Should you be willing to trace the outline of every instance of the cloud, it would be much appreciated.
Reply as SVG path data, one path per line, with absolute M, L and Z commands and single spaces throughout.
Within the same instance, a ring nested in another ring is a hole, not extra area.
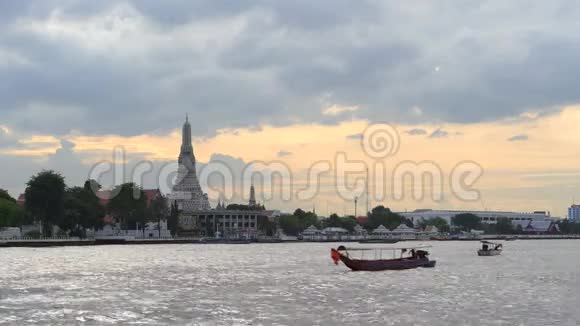
M 529 140 L 529 139 L 528 135 L 522 134 L 518 135 L 516 135 L 511 137 L 506 140 L 512 142 L 519 141 L 525 141 Z
M 284 157 L 289 156 L 293 154 L 292 152 L 280 150 L 277 154 L 278 157 Z
M 411 115 L 417 117 L 421 117 L 423 114 L 423 109 L 417 106 L 413 106 L 410 110 Z
M 353 134 L 346 136 L 347 139 L 352 140 L 361 140 L 363 138 L 363 134 L 361 133 L 355 133 L 357 134 Z
M 172 129 L 175 121 L 188 111 L 201 123 L 192 125 L 195 135 L 207 136 L 222 128 L 247 128 L 264 123 L 279 126 L 305 122 L 336 124 L 345 113 L 354 112 L 361 119 L 399 123 L 436 121 L 441 122 L 481 122 L 519 116 L 531 110 L 553 112 L 568 104 L 580 102 L 580 95 L 574 87 L 580 74 L 580 46 L 568 31 L 574 29 L 580 9 L 564 0 L 527 6 L 523 0 L 515 0 L 507 4 L 488 4 L 485 9 L 468 7 L 452 2 L 443 5 L 365 1 L 357 2 L 322 0 L 306 7 L 302 1 L 287 3 L 259 1 L 250 3 L 241 1 L 227 5 L 218 1 L 173 1 L 160 5 L 150 1 L 98 2 L 51 0 L 36 4 L 12 2 L 1 5 L 0 22 L 0 77 L 11 82 L 0 85 L 0 111 L 5 125 L 26 131 L 44 131 L 61 137 L 73 129 L 92 134 L 140 135 L 148 132 L 163 133 Z M 426 37 L 423 30 L 438 30 L 437 37 Z M 57 116 L 68 115 L 72 121 L 53 118 Z M 449 20 L 470 28 L 458 29 Z
M 333 106 L 326 108 L 321 112 L 325 115 L 335 116 L 346 112 L 355 112 L 359 109 L 358 108 L 357 106 L 348 106 L 350 107 L 344 106 L 340 106 L 334 105 Z
M 450 133 L 440 128 L 438 128 L 438 129 L 432 132 L 429 136 L 429 138 L 444 138 L 448 136 L 449 134 Z
M 410 135 L 423 135 L 427 134 L 427 131 L 423 129 L 418 128 L 414 128 L 416 129 L 412 129 L 404 132 Z

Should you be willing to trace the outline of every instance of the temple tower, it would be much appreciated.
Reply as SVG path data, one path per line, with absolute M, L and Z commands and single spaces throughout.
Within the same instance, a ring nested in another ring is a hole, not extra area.
M 252 208 L 256 207 L 255 191 L 254 186 L 252 183 L 250 190 L 250 196 L 249 203 L 249 207 Z
M 193 149 L 191 137 L 191 127 L 186 114 L 186 120 L 182 129 L 182 141 L 181 148 L 178 160 L 179 165 L 177 178 L 172 190 L 171 198 L 177 202 L 178 207 L 184 215 L 196 211 L 210 209 L 209 201 L 207 195 L 201 189 L 196 172 L 196 161 Z

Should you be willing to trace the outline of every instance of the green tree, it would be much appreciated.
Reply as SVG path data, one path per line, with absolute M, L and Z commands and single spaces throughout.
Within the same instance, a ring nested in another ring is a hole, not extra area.
M 266 235 L 269 236 L 273 236 L 276 232 L 276 223 L 272 221 L 266 216 L 258 216 L 258 222 L 257 220 L 258 229 Z
M 280 228 L 282 229 L 285 234 L 295 236 L 299 234 L 300 232 L 304 230 L 299 222 L 298 218 L 296 216 L 292 215 L 282 215 L 279 219 Z
M 376 228 L 381 225 L 384 225 L 388 229 L 393 229 L 397 227 L 402 223 L 410 222 L 399 215 L 391 211 L 390 209 L 381 205 L 372 209 L 369 215 L 369 217 L 365 226 L 367 229 L 372 230 Z
M 514 226 L 510 219 L 505 217 L 501 217 L 497 219 L 497 220 L 496 226 L 497 234 L 512 234 L 516 231 L 515 230 Z
M 63 176 L 51 170 L 45 170 L 32 177 L 28 182 L 25 192 L 25 205 L 26 209 L 31 215 L 35 219 L 41 222 L 43 227 L 43 234 L 46 236 L 52 236 L 52 226 L 57 225 L 61 222 L 64 214 L 64 200 L 66 187 Z
M 452 217 L 452 224 L 460 228 L 465 231 L 470 231 L 472 230 L 481 228 L 481 219 L 477 216 L 473 214 L 469 213 L 462 213 L 464 214 L 459 214 Z
M 64 203 L 65 211 L 63 220 L 59 225 L 60 229 L 71 231 L 71 235 L 83 237 L 85 236 L 85 232 L 86 228 L 101 229 L 104 225 L 105 208 L 101 204 L 98 198 L 87 183 L 85 183 L 84 187 L 74 187 L 66 190 Z
M 25 218 L 25 213 L 23 209 L 15 203 L 17 202 L 4 198 L 0 198 L 0 228 L 5 227 L 11 227 L 20 226 L 24 224 Z
M 353 232 L 355 227 L 358 223 L 357 219 L 353 216 L 348 216 L 340 218 L 341 226 L 339 227 L 341 227 L 349 231 L 349 232 Z
M 161 234 L 161 220 L 166 219 L 169 213 L 169 209 L 167 206 L 167 201 L 165 197 L 159 195 L 153 199 L 147 208 L 146 213 L 147 211 L 147 220 L 157 223 L 159 233 L 159 237 Z
M 340 217 L 337 214 L 333 213 L 327 218 L 322 221 L 322 226 L 326 228 L 327 227 L 338 227 L 343 228 L 349 231 L 354 231 L 354 228 L 358 223 L 355 217 L 354 216 Z
M 142 227 L 146 220 L 146 206 L 147 208 L 146 198 L 141 188 L 137 185 L 133 183 L 124 183 L 124 184 L 117 186 L 112 193 L 117 194 L 109 200 L 108 208 L 111 213 L 121 224 L 126 229 L 132 229 L 136 228 L 138 222 Z
M 6 190 L 0 188 L 0 199 L 5 199 L 10 201 L 16 203 L 16 200 L 12 197 L 9 194 Z
M 323 227 L 342 227 L 342 223 L 341 219 L 337 214 L 333 213 L 327 218 L 323 220 Z
M 306 212 L 299 208 L 295 210 L 294 215 L 282 215 L 279 219 L 280 228 L 288 235 L 297 235 L 311 225 L 318 227 L 320 227 L 320 222 L 319 224 L 318 218 L 315 213 L 311 212 Z
M 179 211 L 177 203 L 175 201 L 171 203 L 170 212 L 168 218 L 167 225 L 168 223 L 168 228 L 173 236 L 176 236 L 178 231 L 179 219 Z M 213 227 L 212 229 L 210 225 L 205 226 L 211 231 L 211 235 L 213 235 Z
M 560 229 L 562 234 L 572 234 L 576 235 L 580 234 L 580 223 L 573 221 L 568 220 L 570 219 L 565 219 L 558 222 L 559 229 Z
M 229 204 L 226 208 L 226 210 L 230 210 L 249 211 L 256 211 L 265 210 L 265 207 L 262 205 L 258 205 L 250 207 L 249 205 L 237 204 L 233 203 L 235 204 Z

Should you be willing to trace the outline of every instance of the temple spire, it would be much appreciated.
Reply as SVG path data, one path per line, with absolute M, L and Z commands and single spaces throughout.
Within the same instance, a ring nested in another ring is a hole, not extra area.
M 193 154 L 193 149 L 191 135 L 191 126 L 188 120 L 188 115 L 186 112 L 186 120 L 184 124 L 183 123 L 182 134 L 182 139 L 181 152 L 180 156 L 185 155 Z
M 250 207 L 254 207 L 256 206 L 255 191 L 253 183 L 252 184 L 250 190 L 250 194 L 249 205 Z

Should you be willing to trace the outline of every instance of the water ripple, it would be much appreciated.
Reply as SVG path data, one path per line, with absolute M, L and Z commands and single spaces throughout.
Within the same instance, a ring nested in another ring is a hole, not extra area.
M 128 246 L 45 248 L 0 248 L 0 324 L 35 324 L 39 325 L 74 324 L 204 325 L 324 325 L 347 324 L 414 325 L 574 325 L 580 320 L 578 271 L 580 266 L 580 252 L 575 241 L 518 241 L 507 244 L 504 254 L 498 257 L 476 257 L 475 252 L 476 243 L 454 242 L 433 242 L 432 254 L 438 263 L 436 268 L 405 271 L 367 272 L 350 272 L 343 266 L 334 266 L 329 257 L 329 248 L 337 244 L 190 245 Z

